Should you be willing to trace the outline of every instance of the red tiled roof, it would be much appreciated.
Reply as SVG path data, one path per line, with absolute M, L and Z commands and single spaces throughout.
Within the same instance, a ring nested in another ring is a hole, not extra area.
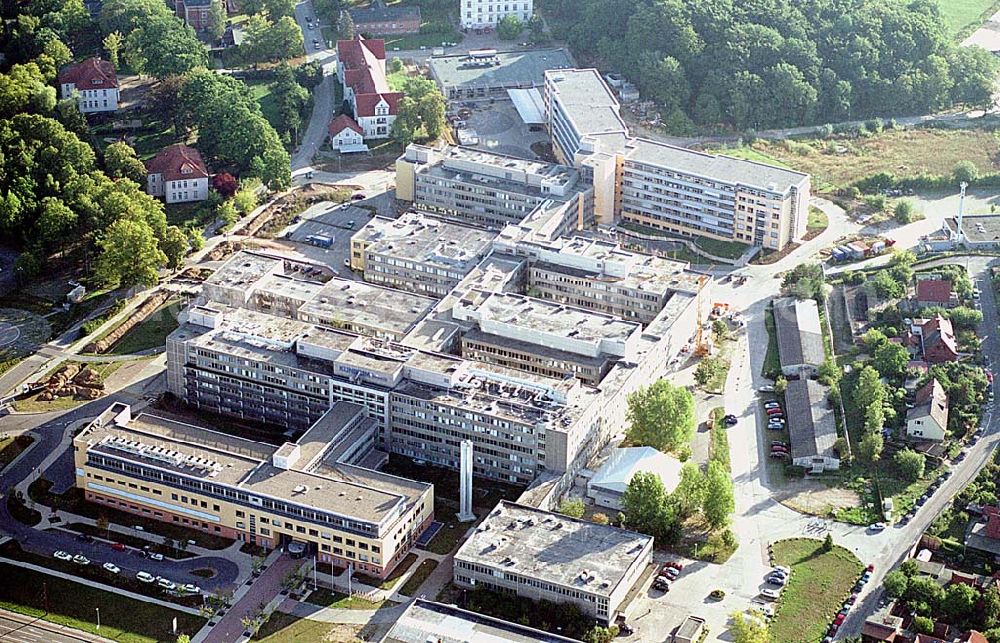
M 74 84 L 78 90 L 108 89 L 118 87 L 118 82 L 114 67 L 110 61 L 106 61 L 99 58 L 90 58 L 75 64 L 66 67 L 58 73 L 58 81 L 60 85 L 70 83 Z
M 950 302 L 952 285 L 950 280 L 928 279 L 918 281 L 916 288 L 916 299 L 921 302 L 928 302 L 946 304 Z
M 367 49 L 376 59 L 385 60 L 385 47 L 384 40 L 378 39 L 365 39 L 359 36 L 352 40 L 339 40 L 337 44 L 338 60 L 348 69 L 354 69 L 363 67 L 366 63 L 363 48 Z
M 329 134 L 334 135 L 338 134 L 345 129 L 350 129 L 358 133 L 363 135 L 363 129 L 357 124 L 355 120 L 346 114 L 341 114 L 331 121 L 328 130 Z
M 146 163 L 147 171 L 151 174 L 161 174 L 164 181 L 187 180 L 209 177 L 207 168 L 198 150 L 179 143 L 164 148 L 153 158 Z
M 923 339 L 923 349 L 925 354 L 930 350 L 935 349 L 937 344 L 943 344 L 949 353 L 957 355 L 958 351 L 957 343 L 954 332 L 952 322 L 938 315 L 927 321 L 921 326 Z
M 392 92 L 381 94 L 362 94 L 355 97 L 356 107 L 356 116 L 361 117 L 366 117 L 375 116 L 375 108 L 382 99 L 388 104 L 390 115 L 396 115 L 399 100 L 403 98 L 404 94 L 400 92 Z
M 915 639 L 916 643 L 947 643 L 939 638 L 937 638 L 931 635 L 923 634 L 918 634 Z
M 969 630 L 962 638 L 961 640 L 966 643 L 988 643 L 988 639 L 981 633 L 975 630 Z

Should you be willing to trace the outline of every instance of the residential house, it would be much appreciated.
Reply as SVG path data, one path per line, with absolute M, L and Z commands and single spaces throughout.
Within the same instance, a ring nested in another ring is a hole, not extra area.
M 114 67 L 110 62 L 94 57 L 63 68 L 58 75 L 58 82 L 61 100 L 76 96 L 78 109 L 84 114 L 116 111 L 120 100 L 119 85 Z
M 212 24 L 212 9 L 213 5 L 222 0 L 175 0 L 175 14 L 180 18 L 195 31 L 200 33 L 207 30 Z
M 935 378 L 918 390 L 916 394 L 913 408 L 908 409 L 906 417 L 906 437 L 913 439 L 943 441 L 947 433 L 949 402 L 948 397 L 943 387 Z
M 367 151 L 368 147 L 364 144 L 363 135 L 363 130 L 352 117 L 346 114 L 341 114 L 332 120 L 328 128 L 330 143 L 333 150 L 341 152 L 348 152 Z
M 903 621 L 902 617 L 894 615 L 888 610 L 870 616 L 862 626 L 861 636 L 863 643 L 877 643 L 881 642 L 890 643 L 903 640 L 902 634 L 903 628 Z
M 773 310 L 778 343 L 779 357 L 782 373 L 788 377 L 807 377 L 815 375 L 825 358 L 820 320 L 816 301 L 811 299 L 803 300 L 785 298 L 774 301 Z
M 915 300 L 918 307 L 924 307 L 937 306 L 949 308 L 956 306 L 958 302 L 957 298 L 952 289 L 952 284 L 950 280 L 942 279 L 922 279 L 917 282 L 915 290 Z
M 383 3 L 377 2 L 366 8 L 350 9 L 348 12 L 355 26 L 355 32 L 379 35 L 398 34 L 410 34 L 419 33 L 421 24 L 421 14 L 419 6 L 388 6 Z
M 923 319 L 919 318 L 911 320 L 909 329 L 904 332 L 903 340 L 905 345 L 914 353 L 920 353 L 926 363 L 933 364 L 957 360 L 959 356 L 957 341 L 951 321 L 938 315 L 930 319 Z
M 209 174 L 206 166 L 198 150 L 179 143 L 165 148 L 146 164 L 148 174 L 146 192 L 152 196 L 163 197 L 166 203 L 188 202 L 205 200 L 208 196 Z
M 915 643 L 951 643 L 950 639 L 943 638 L 937 634 L 917 634 L 914 640 Z
M 987 638 L 983 634 L 976 630 L 969 630 L 962 635 L 959 640 L 962 643 L 989 643 Z
M 364 139 L 374 138 L 381 139 L 389 137 L 397 114 L 397 107 L 403 93 L 391 91 L 386 78 L 385 45 L 382 39 L 367 39 L 359 36 L 352 40 L 341 40 L 337 42 L 338 62 L 338 77 L 342 85 L 344 98 L 350 103 L 355 122 L 362 128 Z
M 965 547 L 1000 556 L 1000 509 L 996 506 L 985 506 L 982 510 L 982 516 L 985 520 L 976 521 L 966 534 Z
M 789 380 L 785 396 L 791 452 L 791 463 L 796 466 L 801 466 L 813 473 L 839 469 L 840 459 L 834 448 L 837 437 L 835 418 L 827 400 L 827 389 L 812 379 Z

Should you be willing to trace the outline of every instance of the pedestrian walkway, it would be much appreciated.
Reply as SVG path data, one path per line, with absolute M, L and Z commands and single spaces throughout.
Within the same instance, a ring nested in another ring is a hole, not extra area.
M 137 600 L 158 605 L 170 609 L 195 615 L 200 615 L 200 610 L 195 608 L 180 605 L 152 597 L 140 594 L 87 579 L 18 560 L 0 557 L 0 562 L 6 563 L 73 582 Z
M 279 550 L 275 550 L 265 561 L 266 568 L 259 578 L 253 579 L 250 585 L 243 584 L 234 595 L 234 601 L 226 613 L 215 625 L 208 624 L 192 638 L 192 643 L 231 643 L 245 639 L 243 635 L 245 628 L 242 622 L 243 617 L 254 615 L 260 605 L 268 605 L 275 597 L 280 595 L 283 581 L 288 574 L 298 569 L 302 562 L 285 555 Z

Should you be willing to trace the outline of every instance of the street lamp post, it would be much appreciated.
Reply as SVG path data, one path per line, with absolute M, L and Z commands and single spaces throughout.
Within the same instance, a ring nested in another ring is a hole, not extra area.
M 100 619 L 100 611 L 99 607 L 96 608 L 97 621 L 96 628 L 99 632 L 100 626 L 101 628 Z

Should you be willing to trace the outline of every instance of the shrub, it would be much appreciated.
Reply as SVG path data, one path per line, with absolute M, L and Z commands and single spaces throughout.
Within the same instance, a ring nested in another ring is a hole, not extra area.
M 558 512 L 573 518 L 580 518 L 584 515 L 585 509 L 583 500 L 578 498 L 567 498 L 562 501 L 559 507 Z
M 596 513 L 591 517 L 591 521 L 596 524 L 603 525 L 608 525 L 610 521 L 608 516 L 603 513 Z
M 968 160 L 961 160 L 954 166 L 952 175 L 955 182 L 958 183 L 964 182 L 970 184 L 975 183 L 979 177 L 979 170 L 973 162 Z
M 832 534 L 828 533 L 827 534 L 823 542 L 822 549 L 823 552 L 829 552 L 833 550 L 834 544 Z
M 912 221 L 915 213 L 915 208 L 912 201 L 908 199 L 904 199 L 896 202 L 893 211 L 896 221 L 902 224 L 907 224 Z
M 934 620 L 928 617 L 918 615 L 914 617 L 912 625 L 915 632 L 919 634 L 931 634 L 934 630 Z

